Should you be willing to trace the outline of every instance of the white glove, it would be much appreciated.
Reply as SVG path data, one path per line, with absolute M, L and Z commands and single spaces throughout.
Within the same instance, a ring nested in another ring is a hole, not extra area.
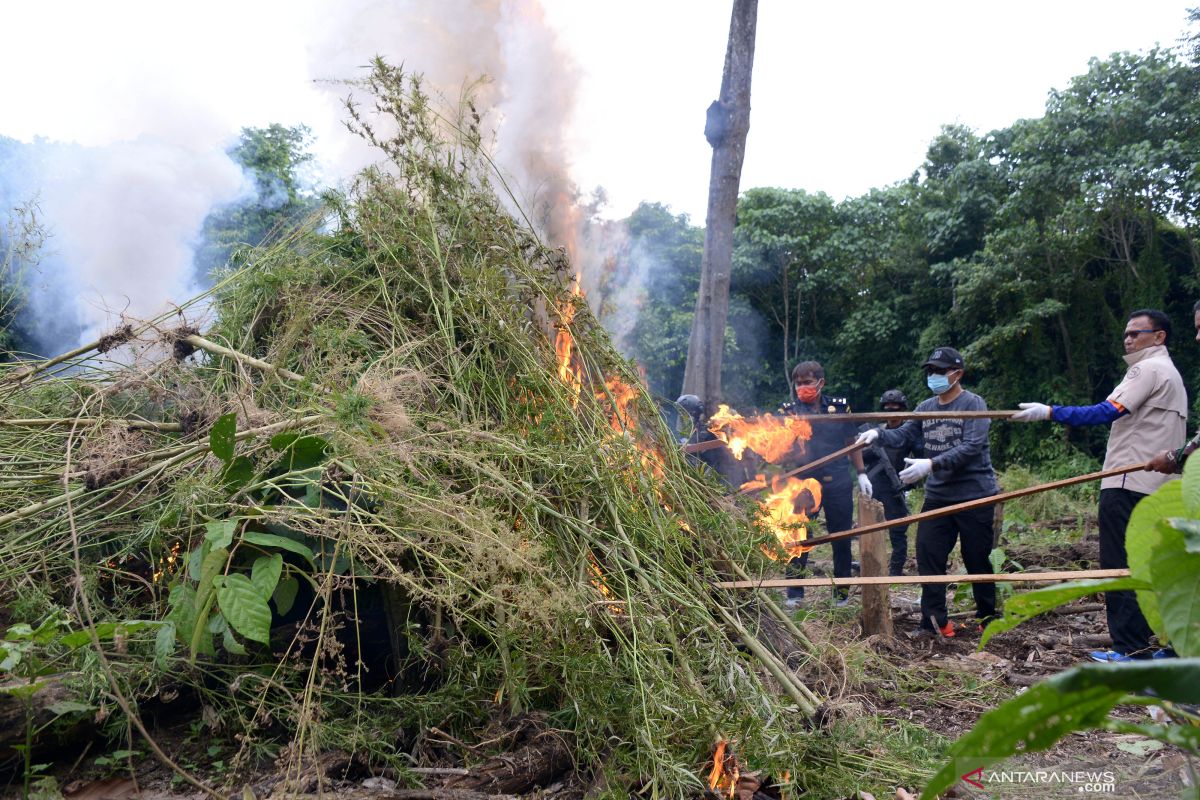
M 908 484 L 913 484 L 929 475 L 932 471 L 932 459 L 915 459 L 906 457 L 904 460 L 907 465 L 905 469 L 900 472 L 898 476 L 903 483 Z
M 868 476 L 864 473 L 862 473 L 857 475 L 859 489 L 862 495 L 869 499 L 873 497 L 873 488 L 872 483 Z
M 1031 422 L 1049 420 L 1051 417 L 1051 406 L 1040 403 L 1018 403 L 1021 410 L 1009 418 L 1011 421 L 1024 422 Z
M 872 427 L 861 433 L 856 440 L 856 444 L 861 443 L 868 446 L 874 443 L 879 438 L 880 432 L 878 428 Z

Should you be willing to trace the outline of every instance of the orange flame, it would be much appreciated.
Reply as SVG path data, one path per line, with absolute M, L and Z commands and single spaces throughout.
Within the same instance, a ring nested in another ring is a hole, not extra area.
M 570 297 L 560 306 L 558 328 L 555 338 L 555 350 L 560 378 L 566 386 L 572 390 L 577 402 L 582 383 L 580 372 L 574 361 L 574 342 L 569 328 L 577 312 L 577 303 L 582 294 L 579 284 L 578 273 L 572 281 Z
M 790 477 L 782 480 L 777 476 L 770 481 L 770 494 L 760 501 L 759 521 L 771 529 L 788 558 L 800 557 L 808 548 L 799 543 L 807 538 L 807 523 L 819 508 L 822 500 L 821 483 L 815 479 Z M 765 476 L 759 474 L 755 480 L 743 484 L 741 488 L 767 488 Z M 764 548 L 764 553 L 773 560 L 778 557 L 773 548 Z
M 709 775 L 708 785 L 710 790 L 725 793 L 731 798 L 735 797 L 740 776 L 740 769 L 735 755 L 727 740 L 721 739 L 717 744 L 713 756 L 713 765 Z
M 790 415 L 777 416 L 770 413 L 747 419 L 723 403 L 708 421 L 709 430 L 728 445 L 735 458 L 740 460 L 746 449 L 751 449 L 769 462 L 778 463 L 794 451 L 795 446 L 802 449 L 813 433 L 809 421 Z

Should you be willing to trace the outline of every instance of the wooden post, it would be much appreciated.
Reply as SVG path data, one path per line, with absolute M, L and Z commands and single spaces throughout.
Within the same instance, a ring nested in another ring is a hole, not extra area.
M 994 533 L 993 534 L 993 549 L 999 547 L 1003 535 L 1004 511 L 1004 503 L 1000 503 L 995 506 L 993 518 Z
M 861 619 L 864 636 L 878 634 L 888 637 L 893 636 L 893 626 L 890 612 L 889 589 L 886 584 L 862 586 L 863 601 Z M 859 537 L 861 573 L 863 577 L 877 577 L 887 575 L 888 556 L 885 541 L 888 537 L 885 529 Z M 882 504 L 860 494 L 858 504 L 858 521 L 860 526 L 881 521 L 885 518 Z

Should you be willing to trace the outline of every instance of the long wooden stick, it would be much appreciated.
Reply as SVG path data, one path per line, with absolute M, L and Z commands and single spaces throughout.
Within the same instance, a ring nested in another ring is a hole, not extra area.
M 1019 412 L 1015 410 L 977 410 L 973 411 L 919 412 L 858 412 L 842 414 L 826 414 L 792 415 L 811 422 L 825 423 L 842 422 L 877 422 L 934 419 L 1006 419 Z
M 693 454 L 703 452 L 725 446 L 725 442 L 719 439 L 714 439 L 701 442 L 685 444 L 682 448 L 684 453 Z
M 182 431 L 183 427 L 180 423 L 156 422 L 152 421 L 115 418 L 37 418 L 15 419 L 0 419 L 0 428 L 16 427 L 21 428 L 43 428 L 59 426 L 79 425 L 84 426 L 104 423 L 120 425 L 129 429 L 152 430 L 167 432 L 177 432 Z
M 810 472 L 830 462 L 850 454 L 867 446 L 867 443 L 857 441 L 828 455 L 815 460 L 790 471 L 784 473 L 777 478 L 781 480 L 800 474 Z M 751 487 L 738 490 L 734 495 L 740 495 L 762 490 L 769 487 Z
M 1061 581 L 1067 580 L 1129 577 L 1129 569 L 1099 569 L 1095 570 L 1076 570 L 1045 572 L 945 575 L 866 576 L 837 578 L 771 579 L 730 581 L 715 583 L 716 588 L 731 589 L 806 587 L 932 584 Z
M 1055 489 L 1146 469 L 1148 463 L 1138 463 L 1028 487 L 979 499 L 946 506 L 920 513 L 867 525 L 810 539 L 784 543 L 784 548 L 801 545 L 808 547 L 831 542 L 886 528 L 898 527 L 929 519 L 933 519 L 1004 502 L 1013 499 Z

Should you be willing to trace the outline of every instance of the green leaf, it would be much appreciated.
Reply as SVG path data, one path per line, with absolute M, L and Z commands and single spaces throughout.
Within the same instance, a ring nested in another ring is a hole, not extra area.
M 283 560 L 282 555 L 277 552 L 268 556 L 261 556 L 253 563 L 251 573 L 251 582 L 265 600 L 269 600 L 272 596 L 279 581 L 282 572 Z
M 314 561 L 314 554 L 310 548 L 299 542 L 279 535 L 255 531 L 245 531 L 241 537 L 244 542 L 285 550 L 298 554 L 311 563 Z
M 155 654 L 155 662 L 160 666 L 165 664 L 167 659 L 174 653 L 175 648 L 176 628 L 173 622 L 168 621 L 159 628 L 156 636 L 154 652 Z
M 1170 517 L 1188 517 L 1182 498 L 1182 481 L 1170 481 L 1136 504 L 1126 530 L 1126 549 L 1131 577 L 1152 584 L 1153 580 L 1150 563 L 1154 553 L 1161 543 L 1162 533 L 1159 527 L 1160 520 Z M 1153 591 L 1139 590 L 1137 594 L 1138 604 L 1150 627 L 1163 639 L 1168 638 L 1159 610 L 1157 596 Z
M 293 576 L 290 575 L 279 582 L 274 592 L 273 597 L 277 610 L 280 615 L 285 615 L 291 610 L 298 592 L 299 586 L 299 581 Z
M 1127 695 L 1153 691 L 1159 699 L 1191 704 L 1200 702 L 1200 659 L 1191 658 L 1080 666 L 1054 676 L 982 716 L 973 729 L 952 745 L 950 752 L 951 761 L 930 780 L 921 797 L 931 800 L 954 784 L 962 774 L 1018 753 L 1045 750 L 1069 733 L 1104 726 L 1109 711 Z
M 223 645 L 228 652 L 237 655 L 246 655 L 246 650 L 237 640 L 230 629 L 227 626 L 223 633 Z
M 1200 554 L 1200 519 L 1184 518 L 1173 517 L 1175 518 L 1168 518 L 1169 523 L 1184 535 L 1184 541 L 1186 552 Z
M 231 494 L 237 492 L 250 482 L 254 475 L 254 462 L 246 456 L 239 456 L 229 463 L 222 474 L 221 478 L 225 491 Z
M 57 716 L 61 716 L 67 714 L 88 712 L 94 710 L 95 706 L 89 704 L 67 700 L 63 700 L 46 706 L 51 712 Z
M 0 672 L 12 672 L 20 663 L 23 657 L 25 650 L 25 646 L 19 646 L 11 643 L 6 645 L 0 642 Z
M 328 440 L 322 437 L 292 433 L 284 433 L 277 435 L 270 440 L 272 448 L 282 452 L 283 456 L 282 468 L 287 472 L 310 469 L 322 463 L 329 444 Z
M 178 583 L 171 588 L 168 600 L 169 612 L 167 616 L 168 623 L 164 628 L 173 627 L 181 642 L 185 645 L 190 644 L 195 624 L 196 610 L 196 593 L 194 588 L 189 584 Z M 162 647 L 161 640 L 156 643 L 156 651 L 160 651 Z
M 1162 638 L 1170 642 L 1179 655 L 1187 657 L 1200 655 L 1200 553 L 1187 552 L 1184 533 L 1166 520 L 1159 523 L 1161 539 L 1151 558 L 1150 569 L 1159 611 L 1166 636 Z
M 232 542 L 238 520 L 233 519 L 206 522 L 204 526 L 206 531 L 205 538 L 213 548 L 228 548 Z
M 269 640 L 271 613 L 266 600 L 258 592 L 250 580 L 244 574 L 236 573 L 227 576 L 225 582 L 216 595 L 221 611 L 231 627 L 245 638 L 266 644 Z
M 202 564 L 196 591 L 197 595 L 197 601 L 201 604 L 205 602 L 217 576 L 222 573 L 229 555 L 228 551 L 223 546 L 211 550 L 206 556 Z
M 222 461 L 228 463 L 233 457 L 237 429 L 235 413 L 229 413 L 222 416 L 215 422 L 210 430 L 209 440 L 210 448 L 213 454 Z
M 1200 461 L 1189 459 L 1185 462 L 1183 476 L 1180 482 L 1181 488 L 1181 494 L 1186 513 L 1178 516 L 1200 517 Z
M 1147 583 L 1130 578 L 1106 580 L 1089 580 L 1067 583 L 1014 595 L 1005 602 L 1003 618 L 992 621 L 983 633 L 978 649 L 982 649 L 993 636 L 1010 630 L 1033 617 L 1051 610 L 1081 597 L 1105 591 L 1131 590 L 1149 588 Z

